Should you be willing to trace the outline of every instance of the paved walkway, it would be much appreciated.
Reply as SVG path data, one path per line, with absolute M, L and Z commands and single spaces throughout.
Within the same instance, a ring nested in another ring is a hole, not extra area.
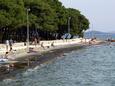
M 9 57 L 14 59 L 24 57 L 22 56 L 26 56 L 36 54 L 40 54 L 40 53 L 54 49 L 62 48 L 74 45 L 78 45 L 89 44 L 90 39 L 87 39 L 77 38 L 75 39 L 62 40 L 58 40 L 44 41 L 40 41 L 40 44 L 35 46 L 36 45 L 29 45 L 29 48 L 31 53 L 27 53 L 27 46 L 25 46 L 23 42 L 19 43 L 14 43 L 12 49 L 13 50 L 9 53 Z M 5 44 L 0 44 L 0 55 L 5 55 L 6 49 L 6 48 Z M 95 42 L 96 44 L 101 42 L 102 41 L 98 41 L 96 40 Z

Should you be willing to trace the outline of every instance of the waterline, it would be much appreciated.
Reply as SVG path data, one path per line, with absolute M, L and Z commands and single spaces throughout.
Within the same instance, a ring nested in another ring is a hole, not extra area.
M 115 56 L 114 54 L 115 50 L 115 46 L 113 45 L 108 46 L 104 45 L 99 45 L 101 46 L 91 46 L 84 49 L 78 50 L 77 51 L 75 50 L 70 53 L 66 53 L 59 57 L 57 58 L 61 58 L 63 59 L 58 59 L 52 63 L 46 65 L 41 68 L 37 67 L 32 69 L 27 70 L 20 74 L 17 74 L 15 80 L 7 80 L 7 83 L 3 82 L 0 82 L 0 84 L 5 84 L 2 86 L 114 86 L 115 84 L 115 72 L 114 74 L 115 68 Z

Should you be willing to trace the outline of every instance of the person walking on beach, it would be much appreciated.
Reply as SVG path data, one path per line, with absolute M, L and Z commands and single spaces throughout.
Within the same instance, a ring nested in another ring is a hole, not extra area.
M 5 59 L 9 59 L 8 58 L 9 53 L 7 51 L 4 56 Z
M 8 52 L 9 44 L 9 40 L 7 40 L 5 41 L 6 47 L 6 52 Z
M 34 38 L 34 43 L 36 48 L 37 42 L 37 38 Z
M 41 46 L 44 50 L 45 48 L 43 44 L 43 42 L 42 41 Z
M 13 40 L 11 39 L 9 40 L 10 52 L 12 50 Z
M 54 42 L 53 43 L 52 41 L 51 46 L 54 47 Z
M 40 44 L 40 37 L 38 37 L 37 43 Z

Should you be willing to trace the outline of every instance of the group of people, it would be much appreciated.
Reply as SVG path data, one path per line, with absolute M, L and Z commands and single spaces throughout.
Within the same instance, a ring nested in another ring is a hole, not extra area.
M 10 40 L 6 40 L 5 42 L 6 46 L 6 52 L 4 57 L 7 59 L 9 58 L 7 58 L 9 53 L 10 52 L 12 51 L 13 40 L 11 38 Z
M 4 60 L 8 59 L 9 51 L 13 50 L 12 49 L 13 40 L 11 38 L 10 40 L 6 40 L 5 42 L 6 46 L 6 51 L 4 56 L 0 56 L 0 61 L 4 61 Z
M 92 38 L 89 42 L 89 44 L 94 44 L 96 41 L 96 37 Z
M 7 61 L 12 59 L 13 58 L 9 55 L 12 53 L 10 53 L 12 50 L 13 40 L 11 38 L 10 40 L 6 40 L 5 42 L 6 46 L 6 52 L 4 56 L 0 56 L 0 62 L 6 62 L 7 64 Z M 10 63 L 7 65 L 9 71 L 9 68 L 13 68 L 14 66 L 14 64 Z
M 6 52 L 11 51 L 12 50 L 13 40 L 11 38 L 10 40 L 6 40 L 5 44 L 6 42 Z

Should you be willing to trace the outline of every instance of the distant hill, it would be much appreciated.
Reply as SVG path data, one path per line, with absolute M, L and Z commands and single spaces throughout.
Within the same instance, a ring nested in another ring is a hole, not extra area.
M 90 38 L 95 37 L 101 39 L 114 38 L 115 40 L 115 33 L 114 32 L 110 32 L 106 33 L 108 32 L 95 31 L 87 31 L 89 32 L 85 32 L 84 35 L 86 38 Z
M 110 31 L 112 32 L 108 32 L 114 34 L 115 34 L 115 31 Z
M 85 32 L 85 34 L 110 34 L 110 33 L 98 31 L 87 31 L 89 32 Z

